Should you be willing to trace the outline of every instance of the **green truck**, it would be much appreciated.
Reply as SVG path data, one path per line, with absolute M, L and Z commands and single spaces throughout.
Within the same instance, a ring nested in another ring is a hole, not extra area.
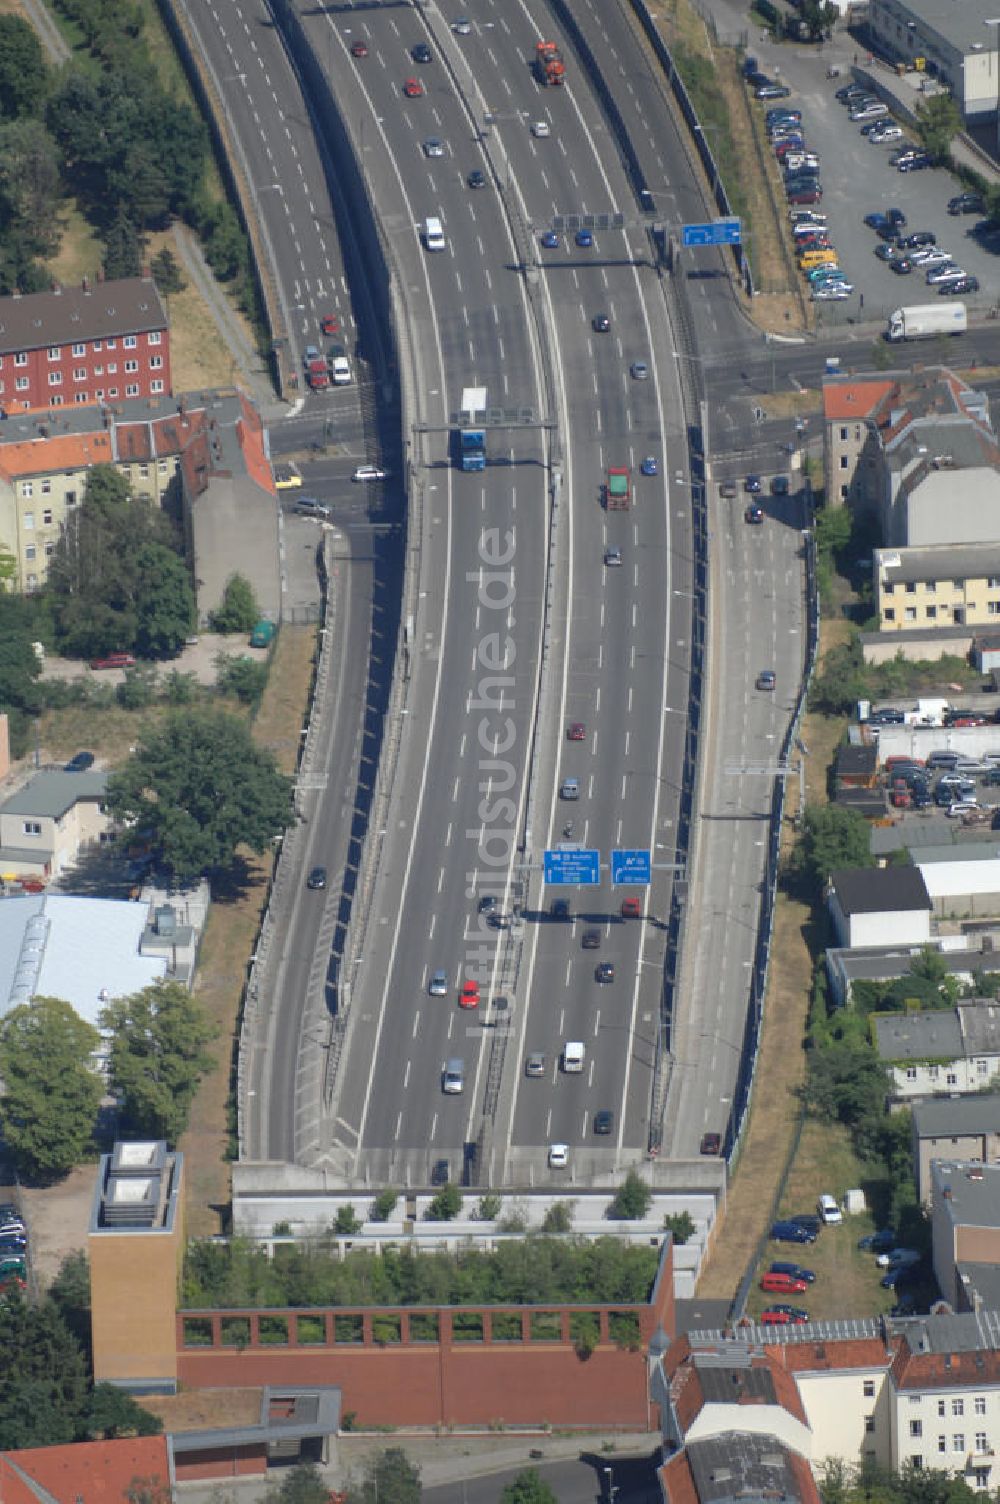
M 266 619 L 260 619 L 253 628 L 250 637 L 250 647 L 262 648 L 270 646 L 276 634 L 276 623 Z
M 608 510 L 619 510 L 628 509 L 630 505 L 630 473 L 627 467 L 608 467 L 605 495 Z

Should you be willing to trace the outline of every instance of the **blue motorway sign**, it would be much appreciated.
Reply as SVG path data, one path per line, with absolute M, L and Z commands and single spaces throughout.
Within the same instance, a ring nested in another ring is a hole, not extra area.
M 611 866 L 612 884 L 617 885 L 629 884 L 636 885 L 649 885 L 651 881 L 651 853 L 649 849 L 618 849 L 611 852 Z
M 739 218 L 728 218 L 706 223 L 686 225 L 682 226 L 683 242 L 684 247 L 741 244 L 741 223 Z
M 598 849 L 580 848 L 550 849 L 544 851 L 544 880 L 547 885 L 589 885 L 598 886 L 600 882 L 600 853 Z

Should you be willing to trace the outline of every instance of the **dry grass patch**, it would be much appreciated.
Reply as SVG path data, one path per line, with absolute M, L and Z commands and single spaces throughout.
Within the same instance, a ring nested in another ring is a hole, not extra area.
M 58 208 L 60 235 L 59 249 L 46 265 L 54 280 L 65 286 L 80 285 L 86 276 L 94 284 L 102 266 L 105 247 L 98 233 L 86 218 L 75 200 L 67 199 Z
M 82 704 L 44 711 L 39 718 L 39 741 L 42 761 L 67 759 L 79 750 L 87 749 L 113 766 L 119 765 L 132 748 L 158 727 L 172 708 L 159 703 L 139 711 L 125 709 L 116 704 L 104 707 Z
M 221 892 L 213 901 L 201 948 L 194 992 L 218 1031 L 212 1050 L 217 1069 L 202 1081 L 192 1107 L 189 1127 L 181 1142 L 186 1164 L 186 1206 L 188 1230 L 195 1236 L 216 1234 L 227 1227 L 230 1198 L 229 1174 L 231 1086 L 234 1044 L 243 992 L 267 897 L 271 867 L 271 857 L 256 858 L 246 852 L 239 876 L 229 893 Z M 283 627 L 277 638 L 268 685 L 253 728 L 254 740 L 273 752 L 282 770 L 290 775 L 296 770 L 300 726 L 305 725 L 316 641 L 316 627 Z

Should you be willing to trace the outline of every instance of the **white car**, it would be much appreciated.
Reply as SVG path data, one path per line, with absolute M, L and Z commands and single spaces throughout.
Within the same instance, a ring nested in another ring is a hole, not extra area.
M 531 124 L 530 129 L 532 135 L 537 138 L 544 138 L 549 137 L 551 133 L 549 124 L 545 121 L 536 121 Z
M 455 20 L 452 24 L 452 29 L 455 34 L 465 36 L 471 34 L 472 29 L 471 22 L 467 19 L 463 17 Z
M 350 383 L 351 377 L 349 362 L 345 356 L 336 356 L 330 367 L 333 385 L 345 385 Z
M 568 1163 L 568 1146 L 564 1143 L 554 1143 L 550 1145 L 548 1156 L 548 1164 L 550 1168 L 557 1168 L 562 1169 L 567 1167 Z
M 930 285 L 936 285 L 962 279 L 967 275 L 963 269 L 951 263 L 946 263 L 938 267 L 931 267 L 926 273 L 926 282 Z
M 901 140 L 903 135 L 902 129 L 896 125 L 886 124 L 876 131 L 869 133 L 869 141 L 873 144 L 880 144 Z
M 438 138 L 432 137 L 423 141 L 422 148 L 426 157 L 431 158 L 439 158 L 445 156 L 445 150 L 443 142 Z
M 843 1222 L 843 1214 L 835 1198 L 830 1193 L 822 1193 L 818 1199 L 817 1210 L 823 1222 L 828 1225 L 837 1225 Z
M 386 480 L 388 472 L 384 469 L 374 464 L 363 464 L 356 468 L 352 476 L 352 482 L 368 482 Z
M 909 256 L 914 265 L 928 268 L 952 262 L 953 256 L 942 247 L 936 246 L 930 246 L 925 248 L 916 250 Z
M 975 798 L 964 798 L 953 803 L 946 809 L 946 815 L 951 818 L 960 818 L 965 815 L 977 812 L 981 807 Z
M 846 301 L 854 295 L 854 289 L 852 284 L 841 282 L 824 283 L 813 287 L 811 294 L 812 301 Z

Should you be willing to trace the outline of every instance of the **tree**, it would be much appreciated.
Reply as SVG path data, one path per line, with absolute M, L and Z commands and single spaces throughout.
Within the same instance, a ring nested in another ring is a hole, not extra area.
M 68 1003 L 51 997 L 39 997 L 8 1012 L 0 1025 L 0 1075 L 6 1091 L 0 1101 L 0 1122 L 4 1139 L 23 1174 L 43 1183 L 58 1180 L 85 1157 L 90 1145 L 97 1111 L 103 1092 L 102 1081 L 90 1062 L 100 1042 L 97 1031 L 77 1015 Z
M 90 1440 L 114 1439 L 124 1437 L 157 1435 L 162 1431 L 162 1420 L 140 1405 L 125 1391 L 110 1383 L 98 1383 L 92 1391 L 86 1406 L 83 1422 L 84 1435 Z
M 517 1477 L 502 1490 L 500 1498 L 501 1504 L 557 1504 L 557 1496 L 549 1484 L 543 1480 L 538 1470 L 534 1468 L 528 1468 L 517 1475 Z
M 232 695 L 245 704 L 258 704 L 268 683 L 268 665 L 246 657 L 231 657 L 221 653 L 216 657 L 217 675 L 217 687 L 223 694 Z
M 875 865 L 870 850 L 868 823 L 858 811 L 833 804 L 807 807 L 803 822 L 802 842 L 799 849 L 798 864 L 805 878 L 819 894 L 833 871 L 848 868 L 867 868 Z
M 86 1254 L 81 1250 L 75 1250 L 64 1257 L 56 1276 L 49 1288 L 48 1295 L 69 1331 L 77 1341 L 85 1354 L 89 1354 L 91 1339 L 91 1294 L 89 1264 Z
M 137 558 L 136 627 L 134 647 L 143 658 L 158 660 L 175 657 L 180 651 L 196 620 L 195 594 L 190 572 L 185 562 L 173 549 L 156 542 L 150 542 L 143 547 Z
M 398 1192 L 393 1188 L 389 1187 L 378 1193 L 371 1205 L 369 1213 L 369 1221 L 383 1223 L 388 1221 L 392 1215 L 398 1200 Z
M 37 684 L 41 671 L 41 665 L 33 646 L 38 631 L 37 616 L 33 603 L 22 597 L 6 594 L 0 590 L 0 709 L 18 708 L 34 714 L 42 707 Z
M 11 119 L 39 113 L 43 107 L 48 87 L 49 72 L 41 45 L 34 30 L 28 22 L 16 15 L 1 15 L 0 20 L 0 116 Z
M 883 1113 L 888 1089 L 888 1072 L 869 1045 L 836 1040 L 820 1049 L 813 1050 L 808 1057 L 808 1073 L 805 1098 L 810 1116 L 854 1126 L 864 1118 Z
M 215 1067 L 205 1047 L 216 1035 L 200 1004 L 182 983 L 161 980 L 135 994 L 114 1001 L 100 1013 L 101 1028 L 110 1033 L 109 1080 L 129 1129 L 141 1137 L 165 1138 L 174 1145 L 186 1127 L 191 1103 L 201 1078 Z
M 543 1217 L 542 1226 L 542 1231 L 547 1234 L 562 1235 L 570 1232 L 572 1229 L 575 1201 L 554 1201 L 548 1206 Z
M 359 1485 L 352 1484 L 348 1491 L 349 1504 L 419 1504 L 422 1494 L 419 1468 L 411 1463 L 402 1449 L 395 1446 L 370 1457 L 364 1477 Z
M 494 1193 L 487 1193 L 480 1197 L 476 1213 L 477 1220 L 486 1221 L 494 1221 L 499 1218 L 502 1206 L 502 1197 Z
M 56 143 L 40 119 L 22 118 L 0 125 L 0 223 L 4 228 L 3 240 L 9 255 L 22 268 L 30 257 L 50 257 L 57 251 L 60 239 L 59 209 L 61 202 L 60 152 Z M 4 53 L 0 41 L 0 71 Z M 0 83 L 0 100 L 3 96 L 3 87 Z
M 919 102 L 917 109 L 917 131 L 923 146 L 936 161 L 947 157 L 953 139 L 962 130 L 962 119 L 958 105 L 950 94 L 940 93 Z
M 112 280 L 138 277 L 141 271 L 144 241 L 124 204 L 119 201 L 115 217 L 106 234 L 103 274 L 106 280 Z
M 839 16 L 838 8 L 828 0 L 803 0 L 800 13 L 801 21 L 807 29 L 807 40 L 811 42 L 821 42 L 829 36 Z
M 635 1170 L 630 1170 L 607 1209 L 607 1218 L 615 1220 L 642 1220 L 645 1216 L 652 1200 L 652 1191 Z
M 197 710 L 174 712 L 162 727 L 151 731 L 122 769 L 111 775 L 105 802 L 111 814 L 125 826 L 149 832 L 158 860 L 181 881 L 231 868 L 240 843 L 262 853 L 292 818 L 291 784 L 278 770 L 271 754 L 257 747 L 244 723 L 224 713 Z
M 462 1197 L 459 1188 L 450 1182 L 444 1185 L 427 1207 L 424 1214 L 425 1221 L 446 1221 L 453 1220 L 462 1209 Z
M 187 285 L 181 273 L 178 262 L 169 248 L 165 246 L 152 258 L 151 269 L 156 284 L 161 293 L 168 296 L 183 291 Z
M 363 1222 L 358 1217 L 352 1204 L 347 1204 L 338 1208 L 333 1228 L 334 1235 L 340 1237 L 352 1237 L 362 1230 Z
M 0 1348 L 5 1358 L 0 1367 L 0 1451 L 71 1443 L 80 1436 L 87 1399 L 87 1377 L 83 1355 L 50 1301 L 34 1306 L 9 1296 L 0 1306 Z
M 220 605 L 210 616 L 211 630 L 224 634 L 250 632 L 260 615 L 259 605 L 252 587 L 245 577 L 236 572 L 227 579 Z
M 299 1463 L 284 1475 L 279 1486 L 270 1488 L 265 1495 L 266 1504 L 328 1504 L 331 1497 L 329 1486 L 318 1467 L 312 1463 Z
M 689 1241 L 695 1230 L 695 1224 L 688 1211 L 684 1210 L 680 1213 L 664 1215 L 664 1229 L 670 1232 L 674 1242 L 678 1247 Z

